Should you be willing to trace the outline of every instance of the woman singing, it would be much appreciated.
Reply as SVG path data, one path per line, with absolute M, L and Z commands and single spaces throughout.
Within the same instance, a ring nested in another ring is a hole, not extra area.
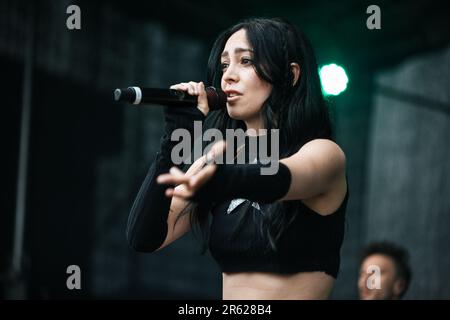
M 314 52 L 307 38 L 290 23 L 279 19 L 250 19 L 235 25 L 221 34 L 214 44 L 208 63 L 208 85 L 219 87 L 228 95 L 226 109 L 210 112 L 203 83 L 191 82 L 178 84 L 171 87 L 198 96 L 198 108 L 165 108 L 166 131 L 161 140 L 161 145 L 132 207 L 128 222 L 127 235 L 130 245 L 137 251 L 151 252 L 162 249 L 194 227 L 199 227 L 212 255 L 223 271 L 223 299 L 327 299 L 340 267 L 340 249 L 343 241 L 346 205 L 348 200 L 345 154 L 332 139 L 332 132 L 327 108 L 322 94 Z M 279 144 L 268 149 L 279 149 L 276 174 L 262 174 L 264 156 L 259 152 L 254 158 L 243 148 L 230 148 L 222 142 L 216 143 L 208 154 L 196 160 L 186 171 L 175 166 L 171 158 L 171 151 L 176 143 L 169 138 L 174 129 L 181 128 L 193 131 L 194 121 L 203 121 L 205 128 L 216 128 L 225 134 L 226 129 L 245 130 L 246 136 L 245 143 L 266 138 L 260 129 L 266 129 L 269 136 L 278 129 Z M 222 152 L 232 152 L 235 158 L 243 151 L 247 157 L 245 164 L 213 163 Z

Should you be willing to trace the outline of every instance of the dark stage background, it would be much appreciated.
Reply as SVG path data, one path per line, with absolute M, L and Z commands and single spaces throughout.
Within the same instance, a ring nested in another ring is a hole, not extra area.
M 50 1 L 0 0 L 0 59 L 3 153 L 0 234 L 0 291 L 4 299 L 138 298 L 153 299 L 217 299 L 221 297 L 221 273 L 209 255 L 201 256 L 198 242 L 189 234 L 162 251 L 152 254 L 136 254 L 126 245 L 125 228 L 129 209 L 158 145 L 163 127 L 162 109 L 158 106 L 134 107 L 113 102 L 112 93 L 115 88 L 132 85 L 163 87 L 189 80 L 204 81 L 206 61 L 213 41 L 220 31 L 246 17 L 264 16 L 288 18 L 309 35 L 320 65 L 335 62 L 345 67 L 350 80 L 347 90 L 330 101 L 337 139 L 347 156 L 349 182 L 351 193 L 340 274 L 332 294 L 333 299 L 357 299 L 358 255 L 363 246 L 373 240 L 391 240 L 410 250 L 413 279 L 405 299 L 450 299 L 450 141 L 450 21 L 443 1 L 301 1 L 135 1 Z M 370 30 L 366 27 L 367 7 L 376 3 L 381 9 L 381 30 Z M 73 3 L 81 8 L 81 30 L 68 30 L 66 8 Z M 81 290 L 67 290 L 68 265 L 78 265 L 81 270 Z

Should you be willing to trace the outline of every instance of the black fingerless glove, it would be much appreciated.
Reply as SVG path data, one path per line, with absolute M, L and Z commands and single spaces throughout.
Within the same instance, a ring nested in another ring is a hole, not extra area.
M 203 122 L 206 117 L 198 108 L 190 107 L 164 107 L 164 117 L 166 125 L 166 132 L 170 132 L 170 133 L 174 130 L 178 128 L 182 128 L 186 129 L 192 133 L 194 126 L 194 121 L 201 121 Z
M 203 123 L 206 117 L 198 108 L 188 107 L 164 107 L 165 131 L 163 136 L 160 142 L 161 150 L 161 154 L 165 160 L 169 161 L 174 165 L 171 159 L 171 152 L 174 146 L 180 142 L 178 141 L 171 141 L 171 136 L 174 130 L 179 129 L 185 129 L 190 132 L 191 140 L 191 146 L 193 146 L 194 140 L 197 137 L 194 137 L 194 122 L 199 121 Z
M 188 130 L 193 138 L 194 121 L 202 121 L 206 118 L 201 111 L 196 108 L 187 107 L 171 108 L 166 107 L 164 111 L 164 116 L 166 123 L 165 131 L 163 136 L 160 141 L 160 150 L 157 154 L 144 180 L 131 209 L 128 220 L 126 232 L 128 243 L 134 250 L 142 252 L 152 252 L 158 249 L 164 241 L 167 235 L 167 220 L 170 208 L 171 198 L 165 197 L 165 191 L 170 186 L 157 184 L 156 179 L 160 174 L 167 173 L 174 164 L 171 159 L 171 149 L 179 142 L 170 140 L 171 135 L 174 130 L 180 128 Z
M 241 198 L 263 203 L 271 203 L 280 199 L 287 194 L 291 183 L 291 172 L 287 166 L 280 162 L 278 172 L 273 175 L 265 175 L 261 174 L 261 169 L 269 165 L 255 164 L 216 164 L 217 168 L 213 176 L 203 185 L 199 188 L 191 200 L 198 203 L 217 203 L 238 198 Z
M 130 247 L 137 251 L 144 252 L 152 252 L 159 248 L 164 241 L 167 234 L 167 219 L 170 207 L 171 199 L 165 196 L 165 192 L 167 186 L 158 184 L 155 179 L 160 175 L 169 171 L 171 164 L 163 159 L 160 153 L 157 153 L 155 158 L 144 180 L 134 202 L 129 214 L 126 232 L 127 239 Z

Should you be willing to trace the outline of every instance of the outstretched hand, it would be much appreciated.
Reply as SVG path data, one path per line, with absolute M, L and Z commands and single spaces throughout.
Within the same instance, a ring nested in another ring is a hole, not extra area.
M 167 197 L 179 197 L 185 200 L 189 200 L 193 196 L 194 196 L 198 189 L 208 181 L 214 174 L 217 168 L 214 160 L 224 153 L 226 146 L 225 141 L 219 141 L 213 145 L 209 153 L 201 158 L 202 165 L 198 169 L 191 172 L 187 172 L 185 173 L 176 167 L 172 167 L 168 173 L 157 176 L 157 183 L 160 184 L 172 185 L 177 186 L 174 188 L 168 188 L 165 193 Z

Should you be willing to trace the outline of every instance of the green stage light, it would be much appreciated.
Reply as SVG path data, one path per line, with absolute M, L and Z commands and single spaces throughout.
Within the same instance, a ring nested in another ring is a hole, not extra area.
M 326 95 L 338 95 L 342 92 L 347 88 L 348 79 L 347 75 L 345 71 L 342 67 L 337 65 L 333 63 L 333 64 L 324 65 L 320 68 L 319 73 L 323 90 Z

